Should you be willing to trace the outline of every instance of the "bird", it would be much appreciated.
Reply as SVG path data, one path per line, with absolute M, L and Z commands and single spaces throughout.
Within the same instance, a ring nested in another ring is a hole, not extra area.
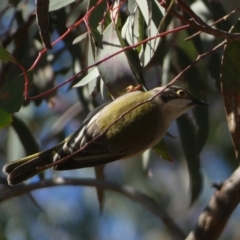
M 122 159 L 126 159 L 139 154 L 150 148 L 154 147 L 165 135 L 172 121 L 196 105 L 209 106 L 205 102 L 197 99 L 187 90 L 178 86 L 173 85 L 158 87 L 148 91 L 133 90 L 118 98 L 109 103 L 106 103 L 96 108 L 87 115 L 80 128 L 58 145 L 48 150 L 5 164 L 2 171 L 7 175 L 7 180 L 9 185 L 16 185 L 34 176 L 51 167 L 57 171 L 67 170 L 98 166 Z

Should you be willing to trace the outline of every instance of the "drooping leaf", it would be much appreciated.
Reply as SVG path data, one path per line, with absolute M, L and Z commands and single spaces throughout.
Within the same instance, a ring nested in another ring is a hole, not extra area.
M 84 9 L 85 10 L 86 8 L 86 4 L 84 4 L 86 1 L 82 4 L 81 5 L 82 1 L 77 1 L 69 15 L 68 19 L 67 20 L 66 27 L 68 28 L 72 26 L 79 18 L 81 15 Z
M 229 130 L 231 134 L 234 147 L 235 151 L 236 158 L 239 159 L 240 135 L 240 114 L 239 110 L 240 98 L 240 57 L 239 53 L 240 45 L 240 40 L 235 41 L 229 41 L 225 47 L 223 56 L 221 74 L 221 80 L 220 78 L 221 84 L 222 92 L 224 99 L 225 106 L 227 119 Z M 232 33 L 236 32 L 240 33 L 240 21 L 238 21 L 231 30 Z
M 153 7 L 156 9 L 154 10 L 158 9 L 158 17 L 162 15 L 161 12 L 156 5 L 152 5 L 156 2 L 152 1 L 143 0 L 138 0 L 136 1 L 140 10 L 142 14 L 144 19 L 147 26 L 147 36 L 148 38 L 156 36 L 158 33 L 158 26 L 156 25 L 155 24 L 153 20 L 156 16 L 153 15 Z M 146 66 L 152 58 L 155 53 L 155 52 L 160 40 L 160 38 L 156 38 L 155 40 L 149 41 L 146 44 L 144 52 L 144 58 L 143 65 Z M 157 22 L 160 23 L 160 21 Z
M 208 67 L 209 73 L 210 73 L 212 78 L 215 79 L 216 82 L 215 83 L 216 87 L 219 91 L 220 93 L 220 74 L 219 74 L 221 67 L 221 58 L 220 53 L 216 52 L 215 52 L 211 54 L 210 59 L 208 63 Z
M 131 48 L 126 51 L 124 51 L 124 52 L 127 58 L 128 62 L 128 63 L 131 69 L 135 76 L 135 78 L 139 84 L 141 84 L 144 88 L 145 90 L 145 83 L 142 72 L 143 71 L 142 68 L 137 51 L 135 51 L 135 50 Z M 126 43 L 121 36 L 120 32 L 118 31 L 116 31 L 116 33 L 118 37 L 118 39 L 122 47 L 127 47 Z
M 104 60 L 108 57 L 121 50 L 123 50 L 116 31 L 119 31 L 111 24 L 104 30 L 102 41 L 98 45 L 98 49 L 96 59 L 96 61 L 102 61 L 102 63 L 98 65 L 98 69 L 103 80 L 112 96 L 116 98 L 126 93 L 126 88 L 131 85 L 136 86 L 138 85 L 136 78 L 128 62 L 128 58 L 127 58 L 125 53 L 123 52 L 107 60 Z
M 90 73 L 83 78 L 76 84 L 72 87 L 81 87 L 89 83 L 93 80 L 97 78 L 98 76 L 99 78 L 99 72 L 97 67 L 95 67 Z
M 89 21 L 88 22 L 90 28 L 93 29 L 97 29 L 97 26 L 98 28 L 100 22 L 103 20 L 103 16 L 104 16 L 108 7 L 107 5 L 107 1 L 102 1 L 101 4 L 98 5 L 96 4 L 100 1 L 98 0 L 94 0 L 88 1 L 90 0 L 85 0 L 86 3 L 87 1 L 87 10 L 91 9 L 93 6 L 95 9 L 94 14 L 90 14 L 88 18 Z M 108 14 L 104 20 L 104 24 L 107 24 L 104 26 L 107 26 L 109 21 Z M 95 6 L 97 5 L 97 7 Z
M 98 200 L 99 202 L 100 213 L 102 213 L 104 205 L 104 192 L 105 192 L 103 188 L 97 187 L 96 186 Z M 105 179 L 104 170 L 105 165 L 102 165 L 94 167 L 96 179 L 101 181 Z
M 49 0 L 36 0 L 36 15 L 37 23 L 42 41 L 47 49 L 52 49 L 50 37 L 49 32 L 49 25 L 48 16 Z
M 28 155 L 30 155 L 39 152 L 39 148 L 37 142 L 29 129 L 26 125 L 22 120 L 15 116 L 13 116 L 12 126 L 16 132 L 21 142 L 22 143 L 27 154 Z
M 96 85 L 96 81 L 93 80 L 96 80 L 99 76 L 99 72 L 97 67 L 91 68 L 90 68 L 83 72 L 83 73 L 80 77 L 80 78 L 79 82 L 75 81 L 76 82 L 78 82 L 72 86 L 75 87 L 81 87 L 88 84 L 89 91 L 92 93 Z M 87 32 L 83 34 L 86 35 L 85 38 L 81 39 L 86 41 L 85 51 L 86 55 L 85 59 L 86 65 L 87 66 L 93 65 L 95 60 L 94 61 L 95 54 L 94 50 L 95 50 L 94 44 L 95 38 L 97 38 L 100 36 L 99 35 L 96 30 L 91 32 Z
M 135 5 L 122 28 L 121 34 L 122 38 L 126 40 L 129 45 L 133 45 L 144 39 L 143 37 L 144 33 L 144 25 L 143 17 L 136 4 Z M 140 57 L 143 52 L 143 47 L 140 45 L 141 46 L 137 47 L 137 52 L 138 50 Z
M 88 34 L 88 32 L 86 32 L 82 34 L 73 40 L 73 44 L 76 44 L 80 42 L 84 39 L 87 38 Z
M 13 63 L 17 64 L 17 62 L 15 58 L 5 49 L 1 46 L 0 47 L 0 60 L 5 61 L 9 61 Z
M 162 158 L 168 161 L 173 162 L 173 161 L 167 149 L 167 146 L 163 138 L 160 142 L 153 147 L 153 150 L 159 154 Z
M 159 3 L 156 1 L 141 0 L 137 0 L 135 6 L 131 7 L 132 11 L 124 25 L 122 29 L 122 34 L 123 38 L 125 38 L 129 45 L 135 44 L 144 39 L 144 35 L 146 34 L 148 38 L 155 37 L 158 33 L 158 26 L 163 16 L 161 11 Z M 145 44 L 144 48 L 140 46 L 138 47 L 139 57 L 141 61 L 143 66 L 147 65 L 153 57 L 160 42 L 160 38 L 156 38 L 155 40 L 149 41 Z M 144 21 L 147 26 L 147 30 L 145 33 L 144 27 Z
M 4 128 L 9 125 L 12 121 L 12 115 L 4 110 L 2 109 L 0 109 L 0 131 L 3 127 Z
M 189 116 L 186 114 L 183 115 L 177 119 L 177 123 L 180 136 L 181 142 L 185 156 L 186 156 L 189 173 L 190 179 L 191 202 L 192 203 L 194 202 L 199 195 L 201 191 L 202 187 L 202 177 L 200 163 L 199 155 L 197 154 L 196 153 L 196 143 L 195 128 L 193 123 Z
M 0 108 L 11 114 L 18 111 L 20 108 L 22 104 L 24 87 L 24 81 L 23 77 L 22 77 L 14 79 L 11 83 L 5 83 L 2 87 L 0 91 Z
M 196 155 L 199 155 L 207 139 L 209 130 L 209 109 L 206 107 L 195 107 L 193 110 L 193 120 L 196 124 L 195 128 L 196 144 Z M 196 66 L 192 66 L 184 75 L 184 77 L 188 85 L 188 87 L 191 92 L 195 97 L 204 101 L 206 100 L 206 96 L 204 92 L 205 83 L 202 81 L 200 75 L 201 75 Z M 188 55 L 188 51 L 184 50 L 180 48 L 176 48 L 177 52 L 178 60 L 181 69 L 187 68 L 186 67 L 191 64 L 192 60 L 189 58 L 192 57 Z M 197 50 L 193 49 L 194 45 L 191 46 L 192 52 Z
M 24 122 L 22 120 L 15 116 L 13 116 L 13 120 L 11 126 L 13 127 L 17 134 L 28 156 L 29 155 L 33 154 L 40 151 L 39 150 L 38 144 L 31 132 Z M 40 205 L 38 203 L 32 193 L 28 193 L 28 196 L 33 203 L 40 211 L 44 212 L 44 211 Z M 40 173 L 39 175 L 40 179 L 44 179 L 44 173 Z
M 200 154 L 206 142 L 208 136 L 209 130 L 209 109 L 206 107 L 195 107 L 193 110 L 194 119 L 195 119 L 197 127 L 196 127 L 197 129 L 195 130 L 196 138 L 196 151 L 199 155 Z
M 196 107 L 193 111 L 193 116 L 189 117 L 190 116 L 185 115 L 177 120 L 180 137 L 186 159 L 189 172 L 190 180 L 191 202 L 192 204 L 199 195 L 201 191 L 203 182 L 202 181 L 201 167 L 200 158 L 200 153 L 206 141 L 208 134 L 208 109 L 205 107 Z M 204 84 L 199 77 L 200 75 L 197 68 L 193 66 L 183 75 L 189 87 L 189 89 L 193 94 L 197 98 L 204 100 L 204 95 L 202 92 L 204 88 Z M 186 51 L 180 48 L 176 48 L 176 51 L 178 59 L 178 69 L 180 65 L 182 70 L 186 68 L 192 62 L 189 56 Z M 190 46 L 194 48 L 194 45 Z
M 49 5 L 49 12 L 57 10 L 66 6 L 75 1 L 76 0 L 50 0 Z

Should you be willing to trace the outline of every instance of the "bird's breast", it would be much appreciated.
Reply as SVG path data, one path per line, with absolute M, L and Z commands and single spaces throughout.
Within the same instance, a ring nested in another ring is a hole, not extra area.
M 161 113 L 157 105 L 154 102 L 150 101 L 137 106 L 122 112 L 118 112 L 118 114 L 111 114 L 110 110 L 108 115 L 103 118 L 99 119 L 98 124 L 100 128 L 106 132 L 105 139 L 108 145 L 110 151 L 120 151 L 120 149 L 126 149 L 126 151 L 132 151 L 133 153 L 142 151 L 155 145 L 162 138 L 166 131 L 166 127 L 160 123 Z M 111 123 L 110 125 L 106 125 L 106 122 Z

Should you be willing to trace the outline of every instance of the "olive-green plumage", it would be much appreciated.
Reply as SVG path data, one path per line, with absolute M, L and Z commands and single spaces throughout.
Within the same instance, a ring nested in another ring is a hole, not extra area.
M 125 151 L 131 152 L 136 143 L 133 139 L 133 135 L 141 149 L 144 144 L 153 140 L 153 136 L 155 135 L 156 127 L 158 124 L 158 118 L 161 113 L 158 108 L 158 105 L 152 101 L 148 101 L 141 104 L 137 106 L 136 101 L 139 102 L 146 100 L 149 94 L 148 92 L 144 93 L 138 94 L 140 92 L 135 92 L 131 98 L 126 99 L 125 103 L 122 107 L 120 102 L 111 106 L 103 112 L 97 121 L 99 129 L 106 129 L 110 123 L 114 123 L 108 130 L 105 136 L 106 143 L 110 151 L 118 151 L 120 142 L 124 143 L 126 149 Z M 119 118 L 119 112 L 124 113 L 123 117 Z M 118 113 L 113 115 L 112 112 Z M 121 151 L 123 150 L 121 145 Z
M 196 104 L 203 105 L 207 105 L 196 99 L 187 91 L 179 87 L 173 86 L 165 88 L 156 88 L 147 92 L 135 91 L 127 94 L 117 99 L 111 103 L 99 107 L 89 114 L 81 127 L 73 134 L 62 143 L 51 149 L 41 153 L 32 155 L 22 159 L 9 163 L 4 166 L 3 170 L 8 176 L 8 182 L 12 185 L 17 184 L 31 177 L 49 167 L 48 164 L 53 164 L 55 170 L 67 170 L 86 167 L 90 167 L 105 164 L 117 160 L 126 158 L 140 153 L 152 147 L 160 141 L 166 132 L 171 122 Z

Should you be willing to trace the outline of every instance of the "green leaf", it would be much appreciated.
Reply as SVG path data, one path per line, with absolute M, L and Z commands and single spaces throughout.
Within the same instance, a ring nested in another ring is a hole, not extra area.
M 18 136 L 26 151 L 27 155 L 30 155 L 39 152 L 39 148 L 37 142 L 29 129 L 24 122 L 17 117 L 15 116 L 13 116 L 12 126 L 16 132 Z
M 6 110 L 0 109 L 0 129 L 4 128 L 9 125 L 12 121 L 12 115 L 5 111 Z
M 5 49 L 1 46 L 0 47 L 0 60 L 5 61 L 9 61 L 13 63 L 17 64 L 17 62 L 15 58 Z
M 57 10 L 66 6 L 73 2 L 75 2 L 75 0 L 50 0 L 49 7 L 49 12 Z
M 36 15 L 37 23 L 42 41 L 47 49 L 52 49 L 50 36 L 49 29 L 48 12 L 49 4 L 49 0 L 42 1 L 40 0 L 36 0 Z
M 195 107 L 193 110 L 194 119 L 196 124 L 195 129 L 196 143 L 195 152 L 196 150 L 196 155 L 200 153 L 207 139 L 209 131 L 209 112 L 208 114 L 209 109 L 206 107 Z M 199 99 L 204 100 L 205 100 L 206 96 L 205 97 L 204 90 L 205 86 L 200 76 L 201 74 L 197 67 L 196 66 L 192 66 L 184 75 L 189 89 L 193 94 L 193 95 Z M 176 48 L 178 59 L 179 65 L 181 66 L 181 70 L 185 68 L 192 63 L 192 62 L 188 54 L 188 51 L 180 48 Z M 193 53 L 193 50 L 191 46 L 192 51 Z M 192 77 L 195 76 L 194 78 Z
M 160 142 L 153 147 L 153 150 L 157 153 L 164 159 L 168 161 L 173 162 L 173 161 L 169 153 L 165 142 L 163 138 Z
M 104 189 L 100 187 L 96 187 L 97 195 L 99 204 L 100 212 L 101 213 L 102 213 L 104 205 Z M 105 179 L 104 170 L 105 165 L 102 165 L 94 167 L 96 179 L 101 181 Z
M 27 155 L 31 155 L 36 153 L 39 152 L 39 148 L 38 144 L 36 140 L 27 126 L 22 120 L 15 116 L 13 116 L 13 120 L 11 126 L 13 127 L 17 134 L 25 150 Z M 29 195 L 30 198 L 36 206 L 42 210 L 41 208 L 35 200 L 33 196 L 31 195 Z M 38 174 L 39 177 L 42 181 L 44 178 L 44 172 Z
M 124 51 L 125 56 L 126 55 L 128 62 L 129 65 L 131 69 L 135 76 L 136 81 L 137 79 L 138 84 L 142 84 L 144 87 L 145 85 L 144 79 L 142 73 L 142 68 L 137 51 L 134 51 L 136 50 L 130 48 L 126 51 Z M 127 46 L 125 41 L 123 39 L 120 34 L 120 32 L 116 31 L 116 33 L 118 37 L 118 39 L 122 47 L 123 48 Z
M 90 0 L 92 1 L 87 0 L 87 7 L 85 8 L 87 11 L 93 7 L 95 8 L 94 13 L 89 15 L 88 18 L 89 21 L 88 22 L 90 28 L 92 29 L 96 29 L 99 25 L 99 23 L 103 20 L 103 16 L 107 15 L 106 16 L 104 19 L 104 24 L 106 24 L 105 27 L 108 23 L 109 19 L 109 15 L 108 13 L 106 14 L 106 9 L 108 8 L 107 3 L 107 1 L 101 1 L 103 2 L 96 7 L 96 4 L 100 1 L 98 0 Z
M 80 42 L 84 39 L 88 37 L 88 32 L 86 32 L 82 34 L 73 40 L 73 44 L 76 44 Z
M 84 77 L 77 83 L 72 87 L 81 87 L 87 84 L 92 81 L 98 77 L 99 77 L 99 72 L 97 67 L 95 67 L 89 74 Z
M 186 114 L 183 115 L 177 119 L 177 123 L 180 136 L 181 142 L 185 156 L 186 156 L 187 162 L 190 178 L 191 201 L 191 205 L 194 202 L 199 195 L 201 191 L 202 187 L 202 178 L 200 162 L 199 156 L 197 150 L 196 142 L 195 127 L 193 123 L 191 118 Z
M 76 80 L 74 81 L 78 83 L 76 83 L 72 86 L 75 87 L 81 87 L 88 84 L 88 87 L 90 92 L 94 91 L 94 89 L 96 85 L 96 78 L 99 77 L 99 72 L 96 66 L 95 68 L 90 68 L 82 73 Z M 95 32 L 99 32 L 98 31 L 94 31 L 90 32 L 86 32 L 78 37 L 85 36 L 85 39 L 83 38 L 80 40 L 84 40 L 82 39 L 86 40 L 85 49 L 85 61 L 87 66 L 93 65 L 95 61 L 94 58 L 94 50 L 95 52 L 94 39 L 99 35 Z M 79 79 L 79 78 L 81 79 L 77 82 L 77 79 Z M 76 37 L 76 39 L 74 41 L 78 39 Z
M 144 23 L 142 20 L 143 18 L 141 13 L 137 7 L 136 3 L 134 7 L 131 12 L 131 13 L 128 17 L 122 28 L 121 35 L 127 42 L 129 45 L 133 45 L 138 43 L 139 41 L 143 40 L 143 33 L 142 35 L 144 28 L 143 30 Z M 138 52 L 140 52 L 142 50 L 142 46 L 139 46 L 138 48 Z
M 189 117 L 187 114 L 177 119 L 178 127 L 180 135 L 181 142 L 186 159 L 189 172 L 190 180 L 191 202 L 192 204 L 199 195 L 201 191 L 203 182 L 202 183 L 202 178 L 200 157 L 200 153 L 206 141 L 208 134 L 209 125 L 208 120 L 208 107 L 198 107 L 196 106 L 193 110 L 193 116 Z M 200 73 L 196 66 L 192 66 L 184 75 L 186 81 L 192 94 L 200 99 L 204 99 L 205 96 L 202 94 L 204 87 L 204 83 L 200 77 Z M 176 48 L 177 57 L 178 61 L 177 70 L 180 66 L 182 70 L 192 63 L 187 51 L 180 48 Z
M 126 88 L 131 85 L 135 86 L 138 85 L 136 78 L 129 64 L 128 59 L 125 53 L 123 52 L 109 59 L 104 61 L 108 57 L 121 50 L 122 46 L 119 40 L 119 37 L 112 23 L 104 30 L 102 41 L 98 45 L 98 49 L 96 58 L 96 62 L 102 60 L 103 62 L 98 65 L 98 69 L 101 76 L 109 91 L 115 99 L 116 98 L 126 93 Z
M 134 6 L 131 4 L 132 11 L 125 23 L 122 29 L 122 34 L 123 38 L 125 38 L 129 45 L 135 44 L 141 41 L 146 33 L 147 37 L 150 38 L 156 36 L 158 33 L 158 26 L 163 16 L 161 11 L 159 3 L 156 1 L 140 0 L 136 0 L 137 5 Z M 139 57 L 141 60 L 143 66 L 147 65 L 153 57 L 160 42 L 160 38 L 155 39 L 147 42 L 144 47 L 138 47 Z M 147 26 L 147 30 L 143 30 L 144 22 Z
M 11 83 L 7 83 L 3 85 L 0 91 L 0 108 L 11 114 L 18 111 L 20 108 L 22 104 L 24 87 L 24 78 L 21 76 L 12 81 Z
M 82 1 L 77 1 L 73 8 L 72 9 L 67 20 L 66 27 L 68 28 L 72 26 L 80 17 L 83 11 L 85 11 L 86 7 L 87 7 L 85 3 L 81 4 Z
M 240 115 L 239 111 L 240 99 L 240 50 L 239 52 L 240 46 L 240 40 L 235 41 L 229 41 L 225 47 L 223 56 L 221 74 L 221 82 L 222 92 L 224 99 L 225 106 L 228 124 L 229 130 L 231 134 L 235 151 L 236 158 L 239 158 L 239 154 L 240 124 Z M 240 22 L 239 20 L 231 30 L 232 33 L 240 32 Z

